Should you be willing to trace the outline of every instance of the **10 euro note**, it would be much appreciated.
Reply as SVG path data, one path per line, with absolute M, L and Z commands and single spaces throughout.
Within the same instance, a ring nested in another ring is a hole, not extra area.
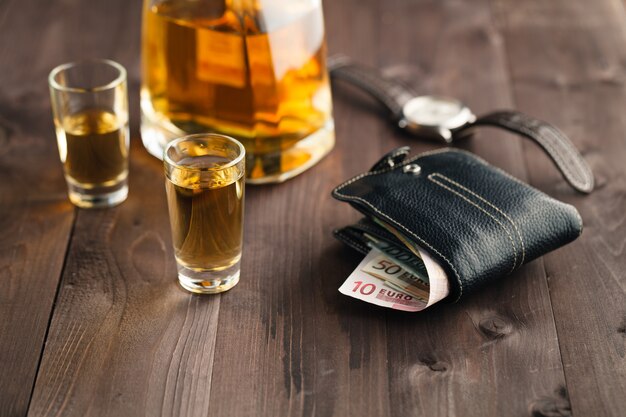
M 416 276 L 395 262 L 393 259 L 381 254 L 372 258 L 370 262 L 362 267 L 362 271 L 393 285 L 405 292 L 415 296 L 427 303 L 430 290 L 429 285 L 425 283 Z
M 429 296 L 430 288 L 427 270 L 421 257 L 415 255 L 397 245 L 377 239 L 367 234 L 363 235 L 369 240 L 368 244 L 370 248 L 377 249 L 382 252 L 379 256 L 375 258 L 362 269 L 369 274 L 393 284 L 404 291 L 423 299 L 427 301 Z
M 446 297 L 449 292 L 449 285 L 447 276 L 439 264 L 434 261 L 426 252 L 419 252 L 428 273 L 429 285 L 420 284 L 420 288 L 413 286 L 411 279 L 402 280 L 397 277 L 412 275 L 391 258 L 374 248 L 368 254 L 338 290 L 343 294 L 373 304 L 393 309 L 413 312 L 420 311 Z M 384 268 L 382 272 L 380 268 Z
M 363 271 L 363 268 L 373 260 L 381 253 L 376 250 L 372 250 L 352 273 L 339 289 L 342 294 L 373 304 L 384 307 L 405 311 L 414 312 L 423 310 L 427 306 L 426 302 L 409 294 L 392 289 L 385 285 L 385 281 Z

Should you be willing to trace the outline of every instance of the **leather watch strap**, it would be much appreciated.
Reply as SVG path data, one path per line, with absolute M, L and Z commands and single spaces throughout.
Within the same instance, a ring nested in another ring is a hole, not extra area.
M 573 188 L 584 193 L 590 193 L 594 187 L 594 176 L 589 166 L 566 135 L 553 125 L 515 111 L 498 111 L 479 117 L 475 122 L 465 126 L 455 132 L 455 136 L 462 136 L 467 130 L 481 125 L 498 127 L 531 139 L 538 143 L 551 158 L 563 175 Z
M 347 81 L 367 92 L 389 109 L 395 119 L 400 119 L 402 116 L 402 111 L 405 103 L 416 95 L 410 88 L 397 81 L 384 78 L 378 71 L 355 63 L 348 57 L 341 55 L 330 56 L 327 64 L 331 77 Z

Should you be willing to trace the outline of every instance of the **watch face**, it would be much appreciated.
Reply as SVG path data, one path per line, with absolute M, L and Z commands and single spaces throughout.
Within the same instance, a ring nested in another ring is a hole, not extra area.
M 473 114 L 464 104 L 457 100 L 445 97 L 429 96 L 422 96 L 413 98 L 406 103 L 403 109 L 405 119 L 412 124 L 424 127 L 454 129 L 462 126 L 472 120 Z

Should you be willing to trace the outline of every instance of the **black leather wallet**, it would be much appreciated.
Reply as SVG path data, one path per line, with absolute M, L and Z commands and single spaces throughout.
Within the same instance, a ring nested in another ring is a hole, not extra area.
M 554 199 L 468 152 L 449 148 L 426 153 L 407 159 L 409 148 L 404 147 L 387 154 L 369 171 L 353 178 L 334 189 L 332 194 L 336 199 L 347 202 L 366 216 L 361 222 L 333 232 L 337 238 L 363 254 L 369 251 L 364 233 L 404 246 L 417 245 L 430 254 L 448 273 L 450 288 L 449 301 L 456 301 L 479 287 L 509 274 L 526 263 L 574 240 L 582 233 L 582 219 L 574 207 Z

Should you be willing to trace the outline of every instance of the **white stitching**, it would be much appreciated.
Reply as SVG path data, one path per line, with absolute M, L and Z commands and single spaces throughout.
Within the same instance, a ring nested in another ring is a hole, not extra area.
M 359 197 L 353 196 L 349 196 L 342 194 L 335 190 L 337 194 L 344 198 L 348 200 L 356 200 L 360 201 L 368 206 L 376 212 L 394 224 L 400 227 L 425 245 L 446 261 L 455 274 L 455 278 L 456 278 L 459 285 L 459 295 L 456 300 L 460 299 L 462 295 L 463 291 L 463 286 L 460 280 L 460 276 L 458 272 L 449 260 L 443 255 L 428 243 L 400 223 L 391 218 L 379 210 L 367 201 Z
M 371 175 L 385 173 L 416 161 L 424 157 L 444 153 L 454 153 L 467 155 L 477 162 L 494 170 L 515 182 L 530 190 L 543 194 L 533 186 L 524 182 L 498 167 L 488 163 L 482 158 L 470 152 L 456 148 L 442 148 L 422 153 L 412 158 L 407 159 L 398 165 L 379 170 L 366 172 L 344 182 L 333 190 L 333 194 L 344 198 L 348 200 L 359 200 L 395 224 L 401 227 L 432 250 L 443 259 L 444 259 L 453 271 L 459 287 L 459 295 L 455 301 L 457 301 L 462 297 L 463 291 L 463 285 L 460 280 L 460 276 L 450 261 L 438 251 L 414 233 L 409 230 L 401 224 L 388 217 L 378 210 L 365 200 L 359 197 L 348 196 L 340 192 L 340 189 L 360 179 Z M 577 212 L 580 221 L 582 234 L 582 220 Z
M 359 197 L 348 196 L 340 192 L 341 189 L 360 179 L 371 175 L 384 173 L 401 167 L 428 156 L 444 153 L 455 153 L 468 155 L 483 165 L 490 166 L 486 161 L 470 152 L 460 149 L 440 148 L 434 150 L 425 152 L 404 161 L 400 164 L 393 167 L 389 167 L 379 170 L 366 172 L 344 182 L 333 190 L 333 194 L 348 200 L 357 200 L 362 202 L 381 215 L 386 218 L 394 224 L 398 225 L 433 251 L 443 259 L 455 273 L 455 278 L 459 286 L 459 294 L 455 301 L 457 301 L 463 296 L 463 285 L 460 279 L 460 275 L 449 259 L 448 259 L 432 246 L 400 223 L 392 219 L 377 209 L 371 204 L 365 200 Z M 522 184 L 528 186 L 519 180 L 502 171 L 504 174 Z
M 480 163 L 494 170 L 527 189 L 536 192 L 553 201 L 562 204 L 564 203 L 551 197 L 529 184 L 523 181 L 500 168 L 489 163 L 479 156 L 465 150 L 456 148 L 454 149 L 448 149 L 444 148 L 439 150 L 441 152 L 434 151 L 423 153 L 409 161 L 406 162 L 408 163 L 420 158 L 421 156 L 425 156 L 433 154 L 442 153 L 446 151 L 454 153 L 464 154 L 471 157 Z M 576 208 L 572 205 L 569 205 L 573 207 L 580 224 L 580 228 L 579 237 L 582 233 L 583 229 L 583 223 L 582 218 Z
M 393 167 L 389 167 L 379 170 L 366 172 L 344 182 L 333 190 L 333 194 L 348 200 L 358 200 L 365 204 L 375 211 L 383 216 L 393 223 L 401 227 L 412 236 L 413 236 L 432 250 L 444 260 L 455 273 L 455 277 L 459 286 L 459 295 L 455 301 L 457 301 L 462 297 L 463 291 L 463 285 L 460 279 L 460 275 L 449 259 L 448 259 L 437 250 L 403 225 L 382 213 L 371 204 L 365 200 L 359 197 L 348 196 L 340 192 L 341 189 L 362 178 L 372 175 L 385 173 L 411 163 L 427 156 L 445 153 L 452 153 L 463 154 L 484 165 L 494 169 L 511 179 L 526 187 L 536 190 L 532 187 L 495 166 L 492 166 L 483 159 L 472 153 L 461 149 L 441 148 L 434 150 L 425 152 L 404 161 L 400 164 Z
M 435 179 L 432 178 L 434 174 L 430 174 L 427 178 L 432 182 L 437 185 L 451 192 L 459 197 L 468 203 L 474 206 L 480 210 L 496 222 L 506 233 L 512 246 L 514 254 L 514 262 L 509 274 L 514 271 L 514 270 L 517 265 L 517 248 L 511 235 L 508 229 L 495 217 L 477 204 L 467 198 L 458 192 L 449 187 Z
M 430 175 L 440 177 L 454 185 L 471 194 L 488 205 L 493 208 L 501 214 L 511 223 L 515 230 L 521 244 L 522 252 L 522 256 L 520 262 L 520 266 L 523 265 L 525 258 L 525 246 L 524 241 L 520 232 L 515 222 L 502 210 L 481 196 L 471 190 L 467 188 L 455 181 L 439 173 L 438 172 Z
M 522 131 L 532 138 L 538 138 L 537 141 L 545 147 L 548 148 L 548 153 L 558 160 L 557 165 L 564 173 L 567 179 L 571 182 L 574 177 L 574 182 L 578 183 L 577 174 L 570 170 L 570 166 L 565 162 L 564 157 L 551 141 L 542 140 L 540 136 L 530 129 L 525 127 L 525 126 L 512 123 L 505 119 L 500 119 L 498 122 L 513 130 L 517 129 Z M 575 154 L 571 156 L 568 152 L 568 155 L 573 157 L 578 167 L 587 174 L 589 174 L 587 167 L 580 156 Z M 583 175 L 583 179 L 582 183 L 584 188 L 587 188 L 591 186 L 593 182 L 590 175 Z M 562 141 L 561 135 L 554 132 L 553 128 L 548 126 L 544 126 L 549 133 L 554 138 L 556 137 L 558 142 Z
M 407 160 L 398 165 L 394 165 L 393 167 L 387 167 L 383 169 L 372 171 L 368 171 L 357 176 L 351 179 L 346 181 L 334 189 L 333 192 L 337 194 L 346 197 L 342 194 L 338 192 L 340 189 L 360 179 L 371 175 L 384 173 L 403 166 L 415 161 L 423 157 L 427 156 L 441 153 L 452 152 L 465 153 L 469 155 L 473 155 L 471 153 L 460 150 L 454 149 L 442 148 L 436 150 L 425 152 Z M 487 162 L 480 160 L 484 165 Z

